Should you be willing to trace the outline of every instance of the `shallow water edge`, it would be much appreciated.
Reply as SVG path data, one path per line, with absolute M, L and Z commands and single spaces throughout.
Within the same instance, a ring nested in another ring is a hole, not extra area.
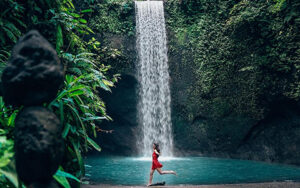
M 162 186 L 156 186 L 156 188 L 184 188 L 182 187 L 189 188 L 299 188 L 300 186 L 300 182 L 268 182 L 266 183 L 255 183 L 235 184 L 231 184 L 211 185 L 190 185 Z M 145 186 L 132 186 L 114 185 L 100 184 L 98 185 L 82 185 L 82 188 L 98 188 L 102 187 L 113 188 L 138 188 L 147 187 Z

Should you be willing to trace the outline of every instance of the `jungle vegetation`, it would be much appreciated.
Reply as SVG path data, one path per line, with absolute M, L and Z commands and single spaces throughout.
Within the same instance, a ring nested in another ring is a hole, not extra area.
M 167 21 L 169 28 L 173 33 L 175 37 L 170 39 L 170 54 L 181 54 L 184 67 L 193 62 L 195 78 L 190 88 L 189 104 L 192 120 L 199 111 L 203 111 L 208 106 L 213 106 L 209 112 L 213 117 L 228 113 L 228 109 L 232 109 L 239 114 L 246 114 L 256 119 L 262 119 L 268 112 L 268 106 L 275 101 L 283 99 L 299 101 L 300 95 L 299 85 L 300 65 L 299 33 L 300 19 L 300 2 L 287 0 L 251 1 L 247 0 L 231 1 L 207 0 L 195 1 L 191 0 L 181 1 L 171 0 L 166 3 L 167 14 L 171 17 Z
M 287 0 L 272 0 L 266 1 L 256 0 L 252 1 L 246 0 L 232 1 L 208 0 L 194 1 L 190 0 L 182 1 L 171 0 L 166 2 L 165 6 L 167 19 L 167 27 L 169 31 L 169 57 L 179 57 L 175 60 L 180 61 L 171 71 L 176 82 L 185 80 L 183 89 L 186 100 L 177 104 L 178 113 L 184 121 L 195 122 L 203 117 L 204 121 L 193 124 L 190 131 L 179 125 L 176 132 L 193 135 L 194 141 L 200 139 L 202 143 L 195 141 L 198 147 L 209 152 L 235 152 L 240 145 L 247 139 L 248 131 L 254 130 L 255 126 L 262 125 L 256 130 L 264 130 L 264 124 L 259 124 L 262 120 L 275 118 L 271 115 L 286 105 L 299 106 L 300 92 L 300 36 L 299 32 L 300 26 L 300 2 Z M 284 129 L 285 122 L 277 129 Z M 179 101 L 176 97 L 173 101 Z
M 83 158 L 84 153 L 91 148 L 101 151 L 101 147 L 93 141 L 93 137 L 97 137 L 97 132 L 102 131 L 98 125 L 102 121 L 111 119 L 106 112 L 105 105 L 97 93 L 102 92 L 110 92 L 110 89 L 119 78 L 119 74 L 107 74 L 111 66 L 101 63 L 101 56 L 103 56 L 100 47 L 100 43 L 93 37 L 91 37 L 94 32 L 88 25 L 91 15 L 94 11 L 93 7 L 94 1 L 85 1 L 80 4 L 80 8 L 71 0 L 58 0 L 54 1 L 50 0 L 32 1 L 10 0 L 5 0 L 0 2 L 1 11 L 0 22 L 1 27 L 0 32 L 0 72 L 5 67 L 5 63 L 9 60 L 11 49 L 21 35 L 32 29 L 36 29 L 51 43 L 56 50 L 65 68 L 65 85 L 59 92 L 55 100 L 44 106 L 55 112 L 62 122 L 63 130 L 62 136 L 65 140 L 65 146 L 66 150 L 62 165 L 54 177 L 59 183 L 65 187 L 70 187 L 69 181 L 82 183 L 81 179 L 85 174 L 85 168 Z M 2 98 L 0 98 L 0 187 L 18 187 L 18 182 L 14 167 L 13 157 L 14 153 L 13 148 L 14 138 L 13 134 L 14 120 L 19 110 L 5 105 Z

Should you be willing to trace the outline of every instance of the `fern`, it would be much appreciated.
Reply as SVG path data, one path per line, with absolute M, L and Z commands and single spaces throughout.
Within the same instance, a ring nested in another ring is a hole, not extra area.
M 14 34 L 14 33 L 10 31 L 10 30 L 5 27 L 2 27 L 2 28 L 6 35 L 11 41 L 15 43 L 17 39 L 17 38 Z
M 1 10 L 0 23 L 0 34 L 1 44 L 4 46 L 10 46 L 14 44 L 21 35 L 22 34 L 21 29 L 26 28 L 26 24 L 21 20 L 23 17 L 24 7 L 16 2 L 11 0 L 2 0 L 0 4 L 1 5 L 0 10 Z
M 13 21 L 18 23 L 18 24 L 24 28 L 26 28 L 27 27 L 25 23 L 18 18 L 17 17 L 13 17 L 12 19 Z
M 0 41 L 3 46 L 6 42 L 6 37 L 4 36 L 4 32 L 0 32 Z
M 6 24 L 5 22 L 5 27 L 11 31 L 16 37 L 19 37 L 21 35 L 21 31 L 12 23 L 11 22 L 7 22 Z
M 69 68 L 69 70 L 68 71 L 72 74 L 78 76 L 82 75 L 82 72 L 80 68 L 74 67 L 73 68 Z

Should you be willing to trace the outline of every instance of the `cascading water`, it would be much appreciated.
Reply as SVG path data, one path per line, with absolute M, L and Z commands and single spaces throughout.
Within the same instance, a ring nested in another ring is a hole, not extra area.
M 171 99 L 170 95 L 169 80 L 167 49 L 167 45 L 165 25 L 163 3 L 162 1 L 135 1 L 136 13 L 136 20 L 137 44 L 138 57 L 137 68 L 139 84 L 139 91 L 138 114 L 139 124 L 143 131 L 139 135 L 138 147 L 141 155 L 150 157 L 152 150 L 151 150 L 153 142 L 158 142 L 162 151 L 163 156 L 173 156 L 173 142 L 171 124 L 171 112 L 170 105 Z

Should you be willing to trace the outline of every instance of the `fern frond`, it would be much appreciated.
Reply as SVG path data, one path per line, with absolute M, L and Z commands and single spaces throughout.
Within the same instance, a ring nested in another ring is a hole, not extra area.
M 78 75 L 76 76 L 82 75 L 82 73 L 81 69 L 80 69 L 76 67 L 72 67 L 74 68 L 70 68 L 67 70 L 73 74 Z
M 14 24 L 10 22 L 6 22 L 5 25 L 5 27 L 11 31 L 16 37 L 19 37 L 21 34 L 21 32 Z
M 11 32 L 8 28 L 4 27 L 1 28 L 5 31 L 5 33 L 9 39 L 13 41 L 14 42 L 18 41 L 17 40 L 17 39 L 13 32 Z
M 19 19 L 15 17 L 13 17 L 12 20 L 16 22 L 21 26 L 25 28 L 27 27 L 26 24 Z
M 0 42 L 2 45 L 5 44 L 6 40 L 6 36 L 5 38 L 3 31 L 2 33 L 0 29 Z

